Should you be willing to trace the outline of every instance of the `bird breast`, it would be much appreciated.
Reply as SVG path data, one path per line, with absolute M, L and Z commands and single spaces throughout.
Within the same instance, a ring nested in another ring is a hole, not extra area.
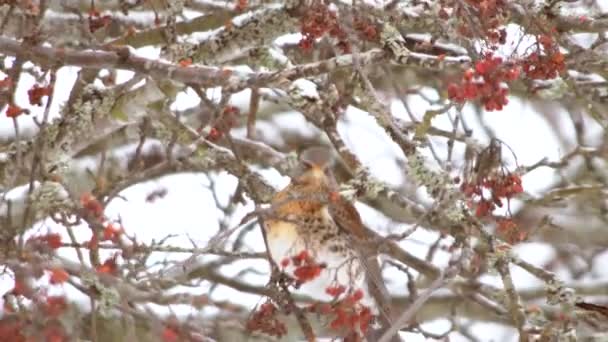
M 275 262 L 275 263 L 280 264 L 283 259 L 291 256 L 290 250 L 301 248 L 305 248 L 298 233 L 298 230 L 295 224 L 287 221 L 277 221 L 273 220 L 266 223 L 267 239 L 269 251 L 271 256 Z
M 352 289 L 362 289 L 367 293 L 364 275 L 359 259 L 349 246 L 349 242 L 344 234 L 340 234 L 339 229 L 333 222 L 327 207 L 323 206 L 318 212 L 301 215 L 290 214 L 285 216 L 286 221 L 278 220 L 267 220 L 265 224 L 267 240 L 270 255 L 276 264 L 287 274 L 295 278 L 294 272 L 297 268 L 291 261 L 293 257 L 305 251 L 313 258 L 316 263 L 326 265 L 317 277 L 302 284 L 297 292 L 322 301 L 329 301 L 334 298 L 325 292 L 328 287 L 339 285 Z

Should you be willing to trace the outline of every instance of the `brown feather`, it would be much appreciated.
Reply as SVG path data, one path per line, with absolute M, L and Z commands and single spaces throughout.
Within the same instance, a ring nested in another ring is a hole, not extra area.
M 590 311 L 593 311 L 601 314 L 608 318 L 608 307 L 606 306 L 583 302 L 579 302 L 574 305 L 582 309 Z
M 383 280 L 381 271 L 376 252 L 365 247 L 365 243 L 370 240 L 371 236 L 368 229 L 363 224 L 360 216 L 354 205 L 337 193 L 337 183 L 331 172 L 331 167 L 334 162 L 330 151 L 322 147 L 308 148 L 300 155 L 301 167 L 292 179 L 292 183 L 285 189 L 277 194 L 273 200 L 273 205 L 277 205 L 277 215 L 282 216 L 288 214 L 300 214 L 304 211 L 315 212 L 325 205 L 325 201 L 319 198 L 289 200 L 289 194 L 306 194 L 313 195 L 326 194 L 329 200 L 328 209 L 330 215 L 335 224 L 349 239 L 353 248 L 358 255 L 361 264 L 364 271 L 369 292 L 378 306 L 382 326 L 380 334 L 391 326 L 391 309 L 390 296 Z M 402 341 L 398 336 L 394 336 L 390 341 Z
M 330 201 L 329 211 L 334 221 L 338 227 L 350 235 L 355 237 L 353 245 L 357 250 L 366 274 L 367 281 L 370 293 L 374 298 L 377 304 L 382 317 L 386 324 L 390 324 L 391 320 L 391 313 L 390 296 L 383 280 L 379 263 L 375 253 L 371 254 L 361 245 L 369 237 L 358 212 L 354 206 L 342 197 L 340 196 Z

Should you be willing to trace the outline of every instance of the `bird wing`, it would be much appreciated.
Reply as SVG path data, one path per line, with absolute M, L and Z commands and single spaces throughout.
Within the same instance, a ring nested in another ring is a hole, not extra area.
M 388 291 L 383 280 L 380 266 L 376 255 L 370 256 L 370 253 L 365 252 L 359 241 L 366 241 L 369 237 L 367 230 L 363 224 L 359 214 L 354 205 L 340 196 L 336 196 L 329 201 L 329 212 L 336 225 L 343 231 L 356 238 L 353 245 L 359 253 L 363 267 L 366 272 L 367 283 L 370 293 L 376 302 L 383 319 L 389 325 L 391 318 L 390 297 Z

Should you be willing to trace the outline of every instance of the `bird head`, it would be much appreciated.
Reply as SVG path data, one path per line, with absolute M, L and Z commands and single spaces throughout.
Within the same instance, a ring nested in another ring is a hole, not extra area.
M 303 151 L 300 155 L 300 162 L 294 173 L 293 180 L 297 185 L 311 186 L 315 186 L 332 189 L 337 187 L 337 184 L 332 172 L 332 168 L 334 164 L 334 159 L 329 149 L 322 147 L 312 147 Z

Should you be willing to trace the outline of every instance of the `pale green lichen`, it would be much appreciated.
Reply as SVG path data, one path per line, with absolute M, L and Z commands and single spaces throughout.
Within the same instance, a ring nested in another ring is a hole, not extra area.
M 296 170 L 300 162 L 297 154 L 294 150 L 285 156 L 283 160 L 278 167 L 278 171 L 288 174 L 292 174 L 293 171 Z
M 99 293 L 96 308 L 100 315 L 105 318 L 110 318 L 115 314 L 116 310 L 120 303 L 120 294 L 115 288 L 106 286 L 102 283 L 99 280 L 95 275 L 91 274 L 84 274 L 82 277 L 82 284 L 90 288 L 93 288 Z
M 364 167 L 361 167 L 356 170 L 355 174 L 355 178 L 361 181 L 363 188 L 365 192 L 368 197 L 373 199 L 377 197 L 381 192 L 387 190 L 387 185 L 381 181 L 376 179 L 371 176 L 368 169 Z
M 87 85 L 83 90 L 82 95 L 75 101 L 71 107 L 66 107 L 62 108 L 62 117 L 53 120 L 51 124 L 45 127 L 45 138 L 47 146 L 51 146 L 55 149 L 62 149 L 68 152 L 75 143 L 90 137 L 90 133 L 95 129 L 94 121 L 99 118 L 106 116 L 110 112 L 115 100 L 112 91 L 101 89 L 92 85 Z
M 295 109 L 301 111 L 308 119 L 317 120 L 320 113 L 324 113 L 325 109 L 324 102 L 319 97 L 317 92 L 310 89 L 305 89 L 303 82 L 293 82 L 288 90 L 289 104 Z
M 249 51 L 249 56 L 252 61 L 252 65 L 261 68 L 266 69 L 263 71 L 275 71 L 282 70 L 292 65 L 288 58 L 277 51 L 264 47 L 260 47 L 258 48 L 254 48 Z
M 40 218 L 48 216 L 48 214 L 61 210 L 66 210 L 71 206 L 71 202 L 66 191 L 60 183 L 49 181 L 45 181 L 39 186 L 35 187 L 30 196 L 32 202 L 36 211 L 36 217 Z
M 191 57 L 196 51 L 198 45 L 190 43 L 184 42 L 177 42 L 179 43 L 168 44 L 165 49 L 165 53 L 168 57 L 168 59 L 175 61 L 180 61 Z
M 385 183 L 371 176 L 368 169 L 364 167 L 361 167 L 356 170 L 353 178 L 348 182 L 340 186 L 340 194 L 348 200 L 353 201 L 357 199 L 357 195 L 363 193 L 368 199 L 376 199 L 381 192 L 386 192 L 390 191 Z
M 16 162 L 18 153 L 18 150 L 22 156 L 27 154 L 31 152 L 33 148 L 34 144 L 34 140 L 22 140 L 20 141 L 14 141 L 9 144 L 3 152 L 6 152 L 0 154 L 0 172 L 2 175 L 1 179 L 7 181 L 6 175 L 11 175 L 17 172 L 17 168 L 18 166 Z M 6 186 L 6 184 L 2 184 L 2 186 Z
M 198 145 L 191 158 L 188 160 L 191 165 L 198 170 L 206 170 L 211 168 L 215 166 L 217 162 L 216 157 L 217 159 L 217 152 L 214 150 L 207 147 L 203 145 Z
M 112 88 L 100 88 L 94 85 L 88 84 L 83 90 L 81 97 L 75 101 L 74 105 L 70 108 L 71 112 L 66 114 L 71 114 L 68 119 L 73 120 L 78 119 L 82 119 L 86 120 L 86 123 L 90 123 L 97 118 L 107 116 L 110 112 L 116 100 L 116 95 Z
M 566 287 L 564 283 L 560 281 L 554 281 L 546 284 L 545 288 L 547 295 L 547 303 L 550 305 L 555 305 L 560 304 L 570 306 L 574 306 L 575 299 L 575 292 L 572 288 Z
M 536 91 L 536 95 L 541 98 L 547 100 L 554 100 L 561 99 L 569 90 L 569 86 L 561 77 L 557 77 L 557 78 L 546 83 L 549 87 L 544 87 Z
M 391 117 L 388 113 L 387 108 L 385 108 L 385 105 L 376 100 L 375 96 L 364 89 L 360 96 L 360 101 L 361 107 L 369 112 L 373 116 L 376 121 L 382 128 L 386 129 L 392 125 L 392 121 Z
M 153 121 L 151 124 L 153 133 L 153 137 L 159 140 L 165 144 L 169 143 L 173 138 L 174 140 L 174 132 L 171 128 L 166 125 L 162 123 L 157 121 Z
M 116 312 L 116 308 L 120 302 L 120 295 L 115 288 L 103 287 L 101 288 L 97 287 L 100 293 L 99 298 L 97 304 L 97 310 L 102 317 L 108 318 L 112 316 Z
M 387 22 L 383 24 L 383 26 L 380 37 L 382 41 L 387 42 L 391 42 L 397 40 L 403 40 L 399 31 L 392 25 Z
M 178 15 L 182 14 L 183 10 L 184 10 L 185 0 L 174 0 L 166 2 L 167 10 L 167 12 L 171 15 Z
M 110 89 L 102 89 L 92 85 L 87 85 L 83 90 L 82 94 L 74 103 L 71 107 L 62 109 L 63 114 L 61 118 L 55 119 L 51 124 L 46 127 L 46 146 L 52 146 L 52 149 L 45 151 L 46 161 L 52 164 L 57 158 L 59 153 L 64 153 L 71 154 L 73 147 L 77 144 L 90 138 L 91 134 L 95 129 L 95 121 L 110 114 L 116 100 L 114 92 Z
M 467 217 L 466 213 L 467 209 L 464 206 L 460 201 L 456 201 L 451 205 L 444 209 L 443 212 L 444 216 L 451 222 L 463 222 L 466 218 Z
M 489 252 L 485 254 L 485 260 L 488 271 L 488 274 L 493 275 L 497 275 L 499 274 L 497 266 L 499 262 L 507 260 L 511 260 L 512 255 L 511 246 L 504 244 L 499 246 L 495 246 L 494 252 Z
M 573 342 L 578 341 L 576 329 L 572 328 L 566 328 L 566 331 L 560 332 L 558 338 L 558 342 Z M 595 340 L 593 341 L 597 341 L 599 340 Z
M 432 171 L 425 165 L 424 158 L 416 152 L 414 154 L 409 156 L 407 163 L 409 167 L 410 175 L 416 183 L 427 187 L 427 190 L 431 195 L 439 193 L 441 190 L 446 189 L 452 184 L 447 177 Z
M 231 26 L 226 26 L 217 30 L 207 39 L 199 45 L 197 51 L 193 56 L 194 62 L 201 62 L 205 64 L 217 64 L 235 57 L 255 47 L 270 45 L 276 38 L 283 34 L 291 31 L 296 28 L 298 23 L 297 19 L 292 16 L 286 7 L 282 6 L 271 6 L 234 19 Z
M 55 118 L 49 125 L 45 126 L 44 131 L 44 135 L 42 136 L 46 142 L 45 146 L 49 146 L 53 148 L 56 141 L 57 141 L 60 130 L 60 126 L 61 118 Z M 59 112 L 64 112 L 65 107 L 61 107 Z
M 339 192 L 342 197 L 348 201 L 352 202 L 356 200 L 357 198 L 357 192 L 358 192 L 351 184 L 347 183 L 340 185 L 340 187 Z
M 394 60 L 402 64 L 406 63 L 408 58 L 410 54 L 410 50 L 405 46 L 405 41 L 400 32 L 393 26 L 385 22 L 380 36 L 383 43 L 386 49 L 390 50 L 393 55 Z
M 337 88 L 334 84 L 331 84 L 328 89 L 321 93 L 322 99 L 325 103 L 332 107 L 337 103 L 339 102 L 340 98 L 340 94 Z
M 374 179 L 372 179 L 366 184 L 365 185 L 365 190 L 366 194 L 370 199 L 374 199 L 377 198 L 380 193 L 387 190 L 387 186 L 383 183 L 378 180 Z

